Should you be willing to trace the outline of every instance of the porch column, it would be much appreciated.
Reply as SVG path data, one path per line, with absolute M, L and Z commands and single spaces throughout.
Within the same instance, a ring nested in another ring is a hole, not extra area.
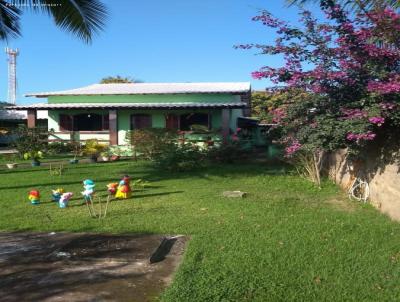
M 36 126 L 37 114 L 37 110 L 35 109 L 28 109 L 27 112 L 27 124 L 28 128 L 35 128 Z
M 117 110 L 109 110 L 109 131 L 110 141 L 110 145 L 118 145 L 118 129 L 117 120 L 118 122 L 117 115 Z
M 251 115 L 251 93 L 250 91 L 246 93 L 241 95 L 240 98 L 242 103 L 245 103 L 247 105 L 245 109 L 242 109 L 243 115 L 245 117 L 250 117 Z
M 221 124 L 222 132 L 223 142 L 227 142 L 229 137 L 230 127 L 229 128 L 230 114 L 230 109 L 222 109 L 222 119 Z

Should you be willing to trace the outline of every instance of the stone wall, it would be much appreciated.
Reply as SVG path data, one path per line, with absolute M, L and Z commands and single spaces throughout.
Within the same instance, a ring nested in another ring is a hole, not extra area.
M 367 155 L 363 161 L 358 162 L 354 162 L 348 159 L 346 150 L 340 150 L 327 156 L 327 164 L 328 172 L 330 178 L 347 191 L 356 175 L 368 181 L 370 188 L 370 197 L 369 202 L 393 219 L 400 221 L 400 166 L 395 158 L 397 156 L 393 153 L 389 154 L 383 154 L 375 149 L 368 151 Z

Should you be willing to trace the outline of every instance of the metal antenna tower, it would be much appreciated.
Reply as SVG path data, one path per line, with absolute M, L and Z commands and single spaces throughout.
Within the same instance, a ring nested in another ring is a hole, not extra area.
M 12 104 L 16 104 L 16 92 L 17 88 L 16 69 L 16 58 L 19 53 L 18 49 L 12 49 L 7 47 L 6 46 L 5 51 L 8 56 L 8 93 L 7 102 Z

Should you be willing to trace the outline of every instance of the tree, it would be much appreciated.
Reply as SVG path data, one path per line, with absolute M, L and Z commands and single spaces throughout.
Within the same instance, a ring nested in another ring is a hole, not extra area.
M 59 0 L 55 1 L 51 0 L 18 0 L 10 1 L 0 0 L 0 39 L 5 40 L 21 36 L 20 23 L 21 16 L 24 11 L 29 11 L 35 13 L 43 13 L 52 17 L 56 25 L 60 28 L 71 32 L 86 43 L 91 43 L 94 34 L 99 32 L 103 29 L 105 21 L 107 17 L 107 10 L 103 3 L 99 0 Z
M 268 123 L 274 123 L 273 117 L 270 113 L 290 103 L 298 102 L 303 100 L 306 96 L 307 92 L 301 89 L 284 89 L 277 87 L 279 88 L 272 88 L 265 91 L 256 91 L 252 92 L 251 101 L 251 115 L 259 119 L 260 121 Z
M 129 77 L 122 77 L 118 75 L 116 76 L 109 76 L 102 79 L 101 78 L 100 84 L 121 83 L 142 83 L 142 81 L 140 80 Z
M 253 44 L 238 45 L 243 49 L 257 48 L 262 54 L 273 55 L 283 55 L 286 64 L 279 68 L 264 66 L 252 74 L 255 79 L 267 78 L 278 84 L 291 88 L 302 89 L 308 92 L 301 102 L 293 102 L 272 111 L 273 119 L 279 125 L 275 128 L 280 134 L 280 142 L 285 145 L 286 157 L 292 158 L 305 152 L 311 155 L 315 167 L 319 171 L 323 153 L 346 147 L 353 156 L 359 157 L 365 149 L 378 139 L 385 142 L 398 141 L 396 137 L 400 127 L 400 35 L 397 29 L 400 25 L 400 15 L 391 9 L 371 10 L 352 17 L 334 0 L 322 0 L 319 5 L 328 18 L 328 22 L 319 22 L 308 11 L 302 10 L 301 19 L 302 27 L 293 27 L 289 23 L 275 18 L 266 10 L 252 19 L 276 30 L 278 36 L 273 45 Z M 377 44 L 381 40 L 385 44 Z
M 383 9 L 389 7 L 396 9 L 400 8 L 400 1 L 398 0 L 338 0 L 340 1 L 335 1 L 346 7 L 349 7 L 357 11 L 363 11 L 373 9 Z M 290 5 L 302 5 L 311 2 L 319 3 L 321 1 L 319 0 L 286 0 L 286 2 Z

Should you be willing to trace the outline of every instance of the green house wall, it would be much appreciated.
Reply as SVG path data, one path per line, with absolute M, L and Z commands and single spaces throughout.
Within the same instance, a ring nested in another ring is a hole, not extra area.
M 236 102 L 240 102 L 240 96 L 228 94 L 166 94 L 160 95 L 156 94 L 152 95 L 109 95 L 87 96 L 48 96 L 48 104 L 67 103 L 217 103 Z
M 61 103 L 225 103 L 240 102 L 240 96 L 227 94 L 167 94 L 165 95 L 114 95 L 92 96 L 48 96 L 48 103 L 52 104 Z M 126 134 L 130 129 L 130 118 L 131 114 L 148 114 L 152 116 L 152 127 L 157 128 L 165 128 L 165 116 L 168 114 L 182 114 L 195 112 L 202 113 L 210 113 L 212 117 L 211 124 L 213 130 L 221 129 L 222 123 L 222 109 L 209 109 L 161 110 L 137 110 L 123 109 L 117 110 L 118 122 L 117 120 L 118 130 L 118 144 L 125 144 L 125 138 Z M 48 129 L 52 129 L 56 132 L 60 132 L 59 123 L 59 114 L 66 114 L 95 113 L 102 114 L 107 113 L 107 110 L 68 110 L 49 110 L 48 119 Z M 230 109 L 229 127 L 234 132 L 236 128 L 237 117 L 244 115 L 242 109 Z
M 170 114 L 182 114 L 194 112 L 203 113 L 211 113 L 211 123 L 213 131 L 221 128 L 222 120 L 222 110 L 218 109 L 212 110 L 117 110 L 118 120 L 118 144 L 122 145 L 126 143 L 125 140 L 126 133 L 130 130 L 130 118 L 131 114 L 148 114 L 152 116 L 152 127 L 157 128 L 165 128 L 165 115 Z M 49 110 L 48 115 L 48 129 L 56 132 L 60 132 L 59 121 L 59 114 L 69 114 L 92 113 L 103 114 L 109 112 L 106 110 Z M 242 115 L 242 109 L 231 109 L 230 128 L 235 132 L 237 117 Z

